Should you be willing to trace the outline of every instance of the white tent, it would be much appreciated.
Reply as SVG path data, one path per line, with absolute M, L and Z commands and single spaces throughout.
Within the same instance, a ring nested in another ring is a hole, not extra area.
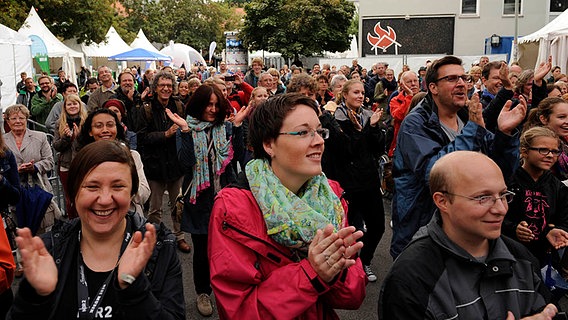
M 533 33 L 519 39 L 518 49 L 519 53 L 518 59 L 520 65 L 524 68 L 536 68 L 541 62 L 546 61 L 547 57 L 552 55 L 552 64 L 560 66 L 565 73 L 568 68 L 568 10 L 566 10 L 552 21 L 539 30 Z
M 1 24 L 0 25 L 0 62 L 0 79 L 3 85 L 0 87 L 2 99 L 1 100 L 0 110 L 15 103 L 17 95 L 16 88 L 16 83 L 21 80 L 20 75 L 21 72 L 26 72 L 28 76 L 32 76 L 31 40 L 15 31 Z
M 67 45 L 83 52 L 90 61 L 91 65 L 95 68 L 103 65 L 107 65 L 112 68 L 118 68 L 115 62 L 109 65 L 108 57 L 133 49 L 120 37 L 115 28 L 112 25 L 107 32 L 105 38 L 106 39 L 99 43 L 93 43 L 89 45 L 85 45 L 84 43 L 78 44 L 76 40 L 72 39 L 65 41 Z
M 170 41 L 170 44 L 164 47 L 160 52 L 161 53 L 172 57 L 172 64 L 177 67 L 179 67 L 183 64 L 185 68 L 189 70 L 191 66 L 197 63 L 204 65 L 206 65 L 205 61 L 201 54 L 193 48 L 187 45 Z
M 26 36 L 35 35 L 42 39 L 46 46 L 50 60 L 50 68 L 54 71 L 58 69 L 59 64 L 61 65 L 71 81 L 76 83 L 76 68 L 74 58 L 80 61 L 79 64 L 84 64 L 83 54 L 68 47 L 53 35 L 43 22 L 36 12 L 35 8 L 31 7 L 29 14 L 22 26 L 18 31 L 21 34 Z M 56 61 L 52 58 L 61 58 L 61 61 Z
M 147 38 L 144 33 L 142 29 L 140 29 L 135 39 L 130 45 L 131 48 L 141 48 L 152 52 L 159 53 L 159 50 L 154 47 Z

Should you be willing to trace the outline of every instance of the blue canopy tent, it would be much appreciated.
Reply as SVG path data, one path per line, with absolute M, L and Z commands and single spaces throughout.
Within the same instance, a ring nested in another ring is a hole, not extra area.
M 109 60 L 126 61 L 171 61 L 171 57 L 160 53 L 152 52 L 142 48 L 137 48 L 118 54 L 108 57 Z

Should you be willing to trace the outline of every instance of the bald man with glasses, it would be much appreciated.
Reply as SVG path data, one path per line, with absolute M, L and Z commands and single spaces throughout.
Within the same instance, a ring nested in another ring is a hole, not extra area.
M 437 160 L 444 155 L 457 150 L 467 150 L 485 153 L 497 163 L 506 177 L 511 176 L 518 165 L 519 153 L 519 133 L 515 130 L 524 118 L 526 111 L 526 103 L 523 99 L 518 106 L 510 110 L 510 102 L 504 107 L 499 117 L 498 131 L 494 134 L 485 129 L 479 98 L 475 93 L 471 101 L 467 100 L 466 74 L 462 65 L 462 60 L 454 56 L 446 56 L 433 62 L 425 75 L 429 94 L 404 118 L 397 136 L 393 159 L 393 174 L 395 186 L 392 209 L 393 233 L 390 252 L 392 257 L 396 258 L 412 238 L 419 228 L 425 225 L 431 220 L 435 207 L 428 191 L 430 171 Z

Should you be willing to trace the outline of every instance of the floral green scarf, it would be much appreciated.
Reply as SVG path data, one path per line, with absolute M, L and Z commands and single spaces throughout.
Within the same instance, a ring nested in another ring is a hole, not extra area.
M 276 242 L 293 249 L 298 249 L 300 253 L 307 254 L 308 247 L 315 235 L 317 230 L 322 228 L 331 223 L 336 231 L 343 227 L 345 214 L 340 200 L 331 188 L 323 173 L 308 180 L 297 195 L 287 189 L 273 172 L 267 160 L 255 159 L 247 163 L 245 171 L 251 191 L 260 208 L 267 225 L 268 233 Z
M 225 124 L 215 125 L 210 122 L 204 121 L 188 116 L 187 122 L 191 130 L 194 146 L 194 152 L 196 160 L 193 170 L 193 180 L 190 191 L 189 196 L 190 203 L 195 204 L 197 198 L 201 192 L 211 186 L 209 166 L 211 167 L 213 173 L 215 192 L 220 191 L 220 185 L 219 181 L 221 175 L 229 164 L 233 157 L 233 151 L 231 142 L 226 136 Z M 210 156 L 208 145 L 208 139 L 205 130 L 210 127 L 213 145 Z

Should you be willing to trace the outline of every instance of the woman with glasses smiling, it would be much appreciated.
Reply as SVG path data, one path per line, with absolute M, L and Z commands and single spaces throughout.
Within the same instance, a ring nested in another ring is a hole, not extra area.
M 534 127 L 523 133 L 520 140 L 522 165 L 517 170 L 508 183 L 508 189 L 514 193 L 514 197 L 510 203 L 508 212 L 503 223 L 502 228 L 504 234 L 523 243 L 539 260 L 542 268 L 548 263 L 548 253 L 552 248 L 553 256 L 553 263 L 557 263 L 560 259 L 553 249 L 559 249 L 568 245 L 568 188 L 549 171 L 557 160 L 560 153 L 558 136 L 551 129 L 544 127 Z
M 247 164 L 237 183 L 220 191 L 214 205 L 209 228 L 209 261 L 211 273 L 211 282 L 215 295 L 220 319 L 339 319 L 333 309 L 358 309 L 365 296 L 366 277 L 357 253 L 364 244 L 356 241 L 364 234 L 347 224 L 347 207 L 339 183 L 327 179 L 322 172 L 321 160 L 324 149 L 324 140 L 330 132 L 323 128 L 318 117 L 319 110 L 315 100 L 298 93 L 287 93 L 269 99 L 254 110 L 250 118 L 249 141 L 254 151 L 254 159 Z
M 21 184 L 36 184 L 40 186 L 49 193 L 53 193 L 53 189 L 47 175 L 54 167 L 54 159 L 51 147 L 47 139 L 47 135 L 42 132 L 31 130 L 27 128 L 27 121 L 30 115 L 28 108 L 23 105 L 16 104 L 5 109 L 5 115 L 10 131 L 5 136 L 5 142 L 8 147 L 13 153 L 16 159 Z M 52 225 L 55 218 L 59 218 L 59 208 L 54 211 L 49 210 L 43 221 L 38 234 L 42 234 L 44 230 Z

